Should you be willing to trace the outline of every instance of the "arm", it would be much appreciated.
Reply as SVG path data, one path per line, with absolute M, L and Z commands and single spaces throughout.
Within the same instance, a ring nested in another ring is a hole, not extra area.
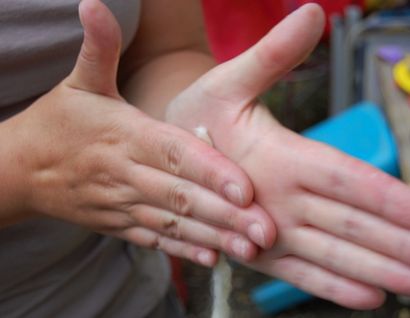
M 20 142 L 21 138 L 25 138 L 18 129 L 18 120 L 17 118 L 0 123 L 0 156 L 1 160 L 0 179 L 0 228 L 6 226 L 23 221 L 33 216 L 27 204 L 30 196 L 30 186 L 27 182 L 26 177 L 28 173 L 27 164 L 27 158 L 29 155 L 24 153 L 21 148 L 25 145 Z
M 127 101 L 154 118 L 164 120 L 167 106 L 178 94 L 215 65 L 214 59 L 210 56 L 207 46 L 202 18 L 200 0 L 144 0 L 142 4 L 142 11 L 139 29 L 133 42 L 122 58 L 120 66 L 121 94 Z M 248 210 L 247 221 L 233 222 L 234 223 L 250 224 L 256 221 L 264 225 L 262 231 L 257 229 L 258 234 L 250 235 L 264 247 L 271 245 L 275 231 L 272 222 L 266 215 L 262 216 L 260 211 Z M 215 214 L 214 222 L 219 218 L 224 218 L 222 214 Z M 163 8 L 170 8 L 168 11 Z
M 139 30 L 133 43 L 126 53 L 122 60 L 120 74 L 124 83 L 122 93 L 127 100 L 155 118 L 163 119 L 166 107 L 172 99 L 199 77 L 212 68 L 215 63 L 208 50 L 205 34 L 200 0 L 145 0 L 142 4 L 142 12 Z M 165 10 L 163 8 L 173 8 Z
M 220 153 L 181 129 L 153 119 L 129 104 L 120 95 L 116 86 L 121 38 L 120 29 L 111 12 L 98 0 L 83 0 L 80 5 L 80 18 L 84 28 L 84 40 L 76 65 L 71 74 L 52 90 L 38 99 L 25 111 L 1 124 L 2 144 L 0 199 L 0 226 L 8 225 L 33 215 L 52 217 L 84 226 L 97 232 L 115 236 L 142 246 L 161 249 L 173 255 L 184 257 L 205 265 L 213 265 L 216 260 L 215 248 L 243 259 L 249 259 L 255 256 L 257 250 L 254 243 L 265 247 L 272 244 L 274 230 L 272 222 L 260 207 L 250 203 L 253 195 L 251 183 L 243 171 Z

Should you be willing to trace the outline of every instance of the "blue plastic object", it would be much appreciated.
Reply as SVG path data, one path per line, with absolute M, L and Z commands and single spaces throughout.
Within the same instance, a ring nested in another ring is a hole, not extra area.
M 393 135 L 383 114 L 379 107 L 371 103 L 365 102 L 350 108 L 339 115 L 329 119 L 303 132 L 303 135 L 311 139 L 326 143 L 350 155 L 360 159 L 394 176 L 399 177 L 398 154 L 398 150 Z M 313 296 L 304 292 L 285 282 L 278 280 L 266 283 L 254 289 L 251 294 L 251 299 L 263 313 L 276 314 L 303 303 L 313 298 Z
M 339 115 L 329 119 L 303 132 L 303 135 L 308 138 L 326 143 L 352 156 L 362 160 L 396 177 L 400 176 L 398 162 L 398 151 L 396 143 L 383 113 L 379 107 L 369 102 L 365 102 L 350 108 Z
M 254 289 L 251 294 L 251 299 L 263 313 L 275 315 L 283 311 L 294 307 L 298 305 L 306 302 L 315 297 L 298 289 L 286 282 L 280 280 L 276 280 L 271 282 L 266 283 Z

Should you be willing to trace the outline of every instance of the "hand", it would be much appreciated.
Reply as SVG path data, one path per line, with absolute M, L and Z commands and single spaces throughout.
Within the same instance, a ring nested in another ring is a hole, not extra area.
M 399 181 L 363 163 L 322 144 L 308 140 L 280 126 L 257 100 L 258 95 L 306 57 L 320 38 L 324 22 L 324 16 L 318 6 L 311 4 L 305 6 L 287 18 L 251 49 L 240 56 L 213 69 L 176 98 L 169 107 L 167 117 L 169 121 L 190 131 L 201 125 L 207 127 L 216 148 L 239 164 L 251 178 L 255 189 L 255 201 L 270 213 L 278 228 L 278 241 L 272 249 L 261 254 L 256 261 L 245 263 L 256 270 L 284 279 L 309 292 L 348 307 L 363 309 L 373 308 L 381 304 L 384 296 L 382 289 L 410 295 L 410 189 Z
M 182 129 L 153 120 L 124 101 L 117 91 L 116 78 L 121 42 L 120 29 L 113 16 L 101 2 L 94 0 L 83 0 L 80 6 L 80 17 L 85 30 L 85 39 L 74 70 L 60 85 L 34 103 L 29 109 L 12 119 L 9 124 L 19 133 L 19 148 L 27 155 L 21 156 L 21 163 L 27 171 L 31 191 L 26 208 L 38 215 L 46 215 L 85 226 L 95 231 L 115 236 L 145 247 L 159 248 L 173 255 L 187 258 L 205 265 L 213 265 L 218 257 L 212 248 L 220 249 L 233 256 L 248 260 L 256 255 L 257 247 L 247 237 L 263 247 L 272 245 L 275 230 L 272 221 L 261 208 L 251 202 L 253 198 L 252 185 L 243 171 L 218 152 Z

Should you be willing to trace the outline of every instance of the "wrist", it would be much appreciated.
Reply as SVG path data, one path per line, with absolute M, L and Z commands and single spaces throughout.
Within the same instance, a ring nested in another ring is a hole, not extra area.
M 20 124 L 20 114 L 0 124 L 0 181 L 0 227 L 16 223 L 32 217 L 34 213 L 30 209 L 30 186 L 29 177 L 30 175 L 28 161 L 31 155 L 27 151 L 24 145 L 24 141 L 27 137 Z

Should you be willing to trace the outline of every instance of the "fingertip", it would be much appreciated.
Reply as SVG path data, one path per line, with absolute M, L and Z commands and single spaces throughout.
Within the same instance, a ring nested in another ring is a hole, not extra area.
M 223 196 L 229 201 L 239 207 L 247 207 L 252 202 L 253 196 L 253 189 L 246 182 L 241 185 L 240 184 L 240 183 L 229 182 L 225 184 L 224 185 L 222 191 Z
M 233 171 L 236 175 L 236 180 L 233 180 L 223 183 L 222 189 L 222 193 L 225 198 L 236 206 L 244 208 L 249 207 L 253 201 L 254 197 L 254 188 L 252 183 L 246 173 L 241 170 L 241 168 L 235 167 Z M 233 172 L 228 177 L 232 178 Z
M 215 251 L 209 250 L 201 250 L 193 261 L 203 266 L 211 268 L 212 267 L 216 265 L 218 257 L 217 256 Z
M 82 0 L 79 5 L 79 17 L 85 33 L 89 36 L 92 36 L 94 40 L 98 40 L 102 43 L 107 40 L 107 46 L 113 46 L 117 50 L 121 45 L 121 37 L 122 39 L 121 29 L 115 17 L 107 6 L 99 0 Z
M 322 36 L 325 28 L 326 20 L 326 16 L 324 11 L 321 6 L 315 3 L 307 3 L 291 13 L 283 20 L 279 24 L 273 28 L 278 30 L 284 27 L 290 39 L 297 40 L 308 43 L 307 47 L 313 50 L 313 43 L 315 46 Z M 301 31 L 304 33 L 302 37 Z
M 347 299 L 343 299 L 337 302 L 340 305 L 357 310 L 373 310 L 379 308 L 385 302 L 386 298 L 386 293 L 379 289 L 369 287 L 365 290 L 363 290 L 359 293 L 355 293 L 353 292 L 349 294 Z
M 276 225 L 274 221 L 270 215 L 268 211 L 265 210 L 261 207 L 258 208 L 263 211 L 262 212 L 262 216 L 263 218 L 261 223 L 264 235 L 264 245 L 260 247 L 266 250 L 272 248 L 277 239 L 277 232 Z
M 254 189 L 252 184 L 250 180 L 246 177 L 246 182 L 245 180 L 241 188 L 242 194 L 242 204 L 238 205 L 241 207 L 247 207 L 253 202 L 254 198 Z
M 258 250 L 257 246 L 246 238 L 241 235 L 234 235 L 230 237 L 228 245 L 225 246 L 224 251 L 226 253 L 232 257 L 247 262 L 251 261 L 256 258 Z
M 222 193 L 226 199 L 227 199 L 231 202 L 240 207 L 246 206 L 252 201 L 253 191 L 252 187 L 249 181 L 244 176 L 244 182 L 239 182 L 238 184 L 234 182 L 229 182 L 223 185 Z M 206 127 L 201 125 L 194 128 L 195 136 L 197 137 L 211 147 L 214 147 L 214 144 L 210 136 Z M 243 183 L 242 186 L 239 184 Z
M 187 139 L 184 148 L 177 151 L 171 150 L 175 153 L 178 152 L 180 157 L 176 166 L 179 168 L 174 169 L 174 174 L 187 178 L 198 184 L 202 185 L 218 194 L 236 206 L 241 207 L 246 207 L 250 205 L 253 200 L 254 193 L 252 184 L 246 173 L 233 161 L 227 157 L 218 150 L 210 146 L 206 143 L 202 141 Z M 179 141 L 177 145 L 182 145 Z
M 382 290 L 376 289 L 378 290 L 374 290 L 373 295 L 374 296 L 370 297 L 366 300 L 365 299 L 361 305 L 364 310 L 369 309 L 374 309 L 378 308 L 383 305 L 386 300 L 386 293 Z
M 252 224 L 248 226 L 247 233 L 248 236 L 252 241 L 254 243 L 263 249 L 268 249 L 272 247 L 276 239 L 276 229 L 273 223 L 272 224 L 268 224 L 252 223 Z
M 319 4 L 315 3 L 311 2 L 313 3 L 308 3 L 301 6 L 299 10 L 304 10 L 309 13 L 312 17 L 312 18 L 324 20 L 325 18 L 325 13 L 323 9 Z
M 81 0 L 81 1 L 78 7 L 78 10 L 81 24 L 82 24 L 84 28 L 86 23 L 87 25 L 88 20 L 88 16 L 94 16 L 96 11 L 97 13 L 99 9 L 100 1 L 98 0 Z
M 245 218 L 247 226 L 247 234 L 250 239 L 261 248 L 266 250 L 271 248 L 274 244 L 277 237 L 277 233 L 276 226 L 272 218 L 267 211 L 255 203 L 252 203 L 250 207 L 246 211 Z
M 82 0 L 79 5 L 79 18 L 84 30 L 84 37 L 82 46 L 78 56 L 76 64 L 70 75 L 66 78 L 65 83 L 70 87 L 90 92 L 108 96 L 116 99 L 120 99 L 116 83 L 118 66 L 122 43 L 122 37 L 120 25 L 113 14 L 107 6 L 99 0 Z
M 321 37 L 324 31 L 326 20 L 326 16 L 324 11 L 320 5 L 316 3 L 307 3 L 299 8 L 295 13 L 297 15 L 304 15 L 310 26 L 309 30 L 312 34 L 316 33 L 316 35 L 319 39 Z
M 265 245 L 260 247 L 266 250 L 272 248 L 275 243 L 277 239 L 277 232 L 276 227 L 273 221 L 272 221 L 266 224 L 265 225 L 264 234 L 265 232 Z

